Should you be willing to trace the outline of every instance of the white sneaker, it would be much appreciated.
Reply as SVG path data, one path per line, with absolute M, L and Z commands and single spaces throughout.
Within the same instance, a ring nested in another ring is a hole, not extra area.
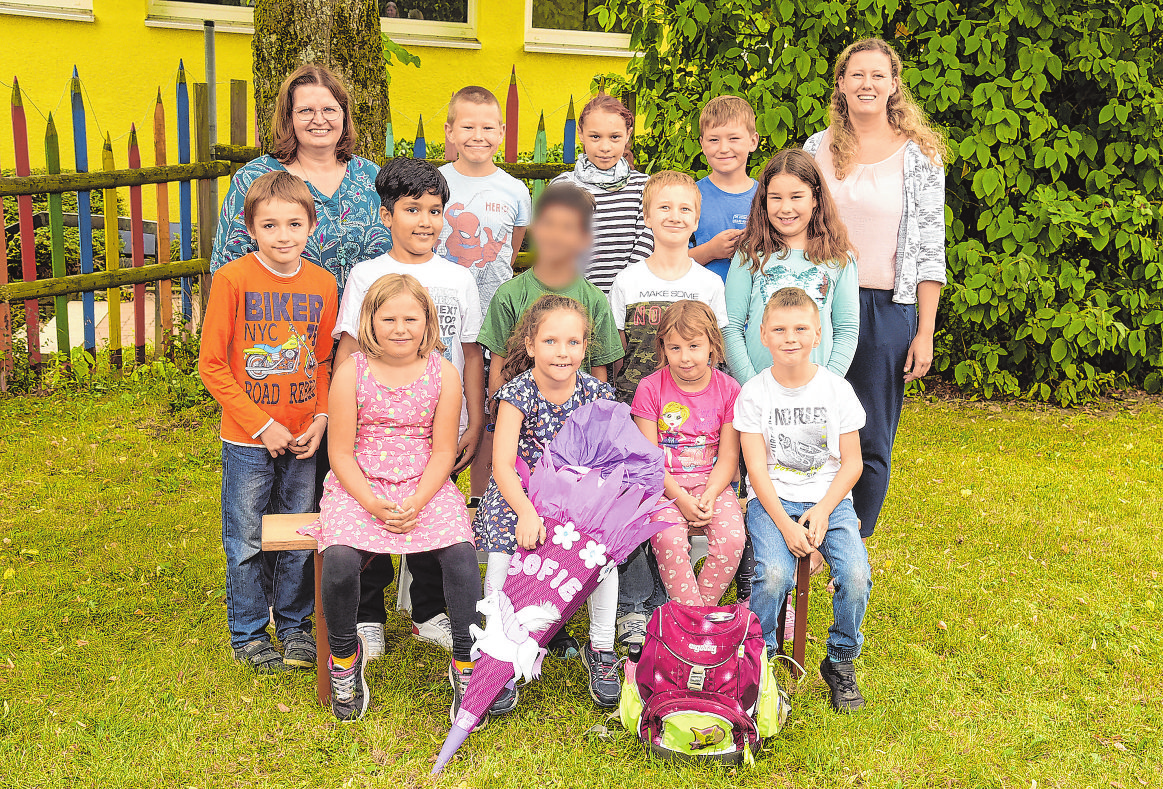
M 441 613 L 426 621 L 419 623 L 413 623 L 412 632 L 414 637 L 418 640 L 436 645 L 451 653 L 453 648 L 451 623 L 446 614 Z
M 356 629 L 358 636 L 363 639 L 365 648 L 365 662 L 377 659 L 385 655 L 385 641 L 383 625 L 376 622 L 357 623 Z
M 632 645 L 641 646 L 644 642 L 648 621 L 647 617 L 643 613 L 632 612 L 617 618 L 615 643 L 620 646 L 625 647 Z

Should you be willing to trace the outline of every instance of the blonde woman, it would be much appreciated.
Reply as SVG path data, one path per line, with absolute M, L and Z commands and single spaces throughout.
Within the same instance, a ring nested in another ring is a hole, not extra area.
M 902 64 L 899 55 L 882 39 L 864 39 L 845 48 L 835 64 L 830 127 L 808 139 L 803 149 L 816 156 L 859 260 L 860 310 L 857 347 L 847 375 L 867 414 L 867 424 L 860 432 L 864 471 L 852 492 L 864 539 L 873 534 L 888 490 L 892 448 L 901 414 L 905 385 L 926 375 L 932 363 L 934 326 L 940 292 L 945 282 L 944 138 L 934 129 L 901 80 Z

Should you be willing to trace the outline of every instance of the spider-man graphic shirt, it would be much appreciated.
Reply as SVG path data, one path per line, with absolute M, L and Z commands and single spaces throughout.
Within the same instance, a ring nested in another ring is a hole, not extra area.
M 450 199 L 445 207 L 444 226 L 436 251 L 439 256 L 458 264 L 471 272 L 479 289 L 482 314 L 486 312 L 494 294 L 502 283 L 512 278 L 515 251 L 513 244 L 515 229 L 526 227 L 530 222 L 532 210 L 530 193 L 524 183 L 500 169 L 487 176 L 473 177 L 460 174 L 452 162 L 439 168 L 449 185 Z

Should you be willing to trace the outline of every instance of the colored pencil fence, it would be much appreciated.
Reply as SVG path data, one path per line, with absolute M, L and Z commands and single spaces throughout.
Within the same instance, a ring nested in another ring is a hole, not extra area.
M 152 120 L 153 166 L 143 163 L 139 130 L 131 125 L 126 148 L 116 149 L 110 132 L 97 141 L 102 145 L 99 168 L 90 169 L 88 127 L 81 79 L 74 67 L 70 87 L 71 124 L 60 126 L 51 113 L 44 119 L 45 175 L 31 174 L 29 125 L 19 81 L 13 80 L 11 103 L 15 177 L 0 177 L 0 198 L 15 198 L 16 222 L 8 226 L 10 203 L 0 217 L 0 249 L 7 251 L 9 234 L 14 233 L 20 252 L 20 280 L 9 281 L 8 259 L 0 269 L 0 391 L 6 390 L 19 345 L 11 307 L 22 303 L 27 362 L 38 373 L 51 352 L 60 353 L 67 364 L 75 347 L 94 357 L 106 341 L 112 368 L 144 363 L 149 355 L 166 355 L 177 331 L 197 331 L 210 284 L 209 262 L 220 209 L 211 185 L 262 153 L 259 147 L 247 145 L 247 83 L 232 79 L 230 87 L 230 143 L 210 146 L 208 89 L 204 83 L 189 83 L 180 61 L 171 106 L 176 116 L 177 164 L 170 164 L 167 146 L 167 104 L 159 87 Z M 532 161 L 519 162 L 516 141 L 520 107 L 514 70 L 504 108 L 508 131 L 502 168 L 529 183 L 536 197 L 548 180 L 571 169 L 575 159 L 576 125 L 572 96 L 563 131 L 564 163 L 549 163 L 544 111 L 539 116 Z M 51 277 L 38 277 L 36 229 L 48 227 Z M 70 126 L 74 143 L 74 172 L 61 170 L 60 135 Z M 177 261 L 171 253 L 170 184 L 177 185 Z M 430 157 L 421 117 L 411 151 L 413 157 Z M 76 230 L 76 264 L 67 258 L 66 229 Z M 385 151 L 389 157 L 395 151 L 395 137 L 389 112 Z M 79 323 L 70 323 L 70 296 L 79 295 Z M 65 213 L 63 196 L 76 194 L 76 213 Z M 53 333 L 42 335 L 41 318 L 46 315 L 56 324 Z M 104 261 L 97 260 L 97 230 L 104 233 Z M 47 211 L 35 211 L 34 198 L 47 200 Z M 154 221 L 146 221 L 146 205 L 152 196 Z M 95 214 L 93 192 L 99 192 L 103 207 Z M 529 265 L 529 253 L 521 253 L 516 268 Z M 124 196 L 128 198 L 128 218 L 118 209 Z M 122 308 L 131 311 L 133 321 L 122 324 Z M 178 301 L 174 301 L 173 280 L 178 280 Z M 446 159 L 456 159 L 450 147 L 443 152 Z

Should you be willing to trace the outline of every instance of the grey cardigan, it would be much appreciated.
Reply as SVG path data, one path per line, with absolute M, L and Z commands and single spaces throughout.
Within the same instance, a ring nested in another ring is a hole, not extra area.
M 946 227 L 945 218 L 945 178 L 943 168 L 934 164 L 911 139 L 906 146 L 904 156 L 904 190 L 903 213 L 898 235 L 897 263 L 893 302 L 907 304 L 915 304 L 918 282 L 935 281 L 943 285 L 947 282 L 945 260 Z M 814 156 L 821 145 L 825 132 L 818 132 L 810 137 L 803 146 L 804 150 Z

